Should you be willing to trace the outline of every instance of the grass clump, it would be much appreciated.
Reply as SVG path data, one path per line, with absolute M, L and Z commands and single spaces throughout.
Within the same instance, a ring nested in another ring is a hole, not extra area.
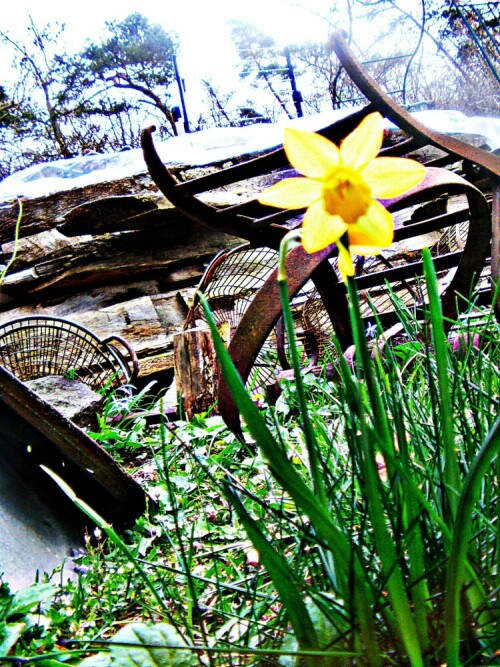
M 156 503 L 126 535 L 115 539 L 104 523 L 79 560 L 79 581 L 65 586 L 51 602 L 53 649 L 50 660 L 75 665 L 82 659 L 78 651 L 106 650 L 99 664 L 127 664 L 117 645 L 164 646 L 169 639 L 182 645 L 164 661 L 158 652 L 155 664 L 254 665 L 357 665 L 494 665 L 500 643 L 498 624 L 499 556 L 498 449 L 500 445 L 500 328 L 491 311 L 473 306 L 460 322 L 444 323 L 432 287 L 434 279 L 429 258 L 425 258 L 431 305 L 420 318 L 395 300 L 401 323 L 401 335 L 380 346 L 368 347 L 354 285 L 350 285 L 351 318 L 356 341 L 356 361 L 351 365 L 340 354 L 330 374 L 296 373 L 295 380 L 284 380 L 278 404 L 259 411 L 248 397 L 219 341 L 220 360 L 246 423 L 241 440 L 227 431 L 219 417 L 205 417 L 147 428 L 143 415 L 101 431 L 101 443 L 129 462 L 133 453 L 139 469 L 148 467 L 147 487 Z M 10 653 L 30 661 L 29 644 L 17 641 Z M 452 338 L 445 337 L 444 326 L 452 327 Z

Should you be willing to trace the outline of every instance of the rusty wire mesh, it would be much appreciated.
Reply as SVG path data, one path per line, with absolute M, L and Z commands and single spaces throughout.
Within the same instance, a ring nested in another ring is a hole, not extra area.
M 107 340 L 102 341 L 89 330 L 64 319 L 42 316 L 19 318 L 0 326 L 0 364 L 22 381 L 30 380 L 53 375 L 63 376 L 83 382 L 96 391 L 118 387 L 129 382 L 132 374 L 126 359 L 116 347 Z M 123 344 L 122 338 L 114 337 L 119 342 Z
M 431 254 L 434 258 L 465 249 L 470 221 L 466 220 L 427 234 L 415 236 L 392 244 L 390 248 L 378 255 L 355 260 L 357 275 L 364 275 L 402 266 L 420 260 L 422 247 L 429 247 Z M 385 283 L 359 291 L 363 318 L 374 320 L 374 310 L 379 315 L 393 311 L 395 300 L 409 307 L 424 303 L 427 297 L 426 289 L 421 278 L 415 277 L 389 283 L 389 287 Z M 327 351 L 330 355 L 335 354 L 335 347 L 332 342 L 333 328 L 327 312 L 318 292 L 315 288 L 311 293 L 302 311 L 302 323 L 304 330 L 314 337 L 320 359 Z M 407 225 L 419 218 L 415 214 L 423 207 L 413 207 L 396 215 L 396 225 Z M 436 272 L 440 290 L 444 290 L 449 283 L 456 269 L 448 269 Z M 456 198 L 440 198 L 441 214 L 445 214 L 449 209 L 457 206 Z M 336 265 L 336 259 L 332 259 L 332 264 Z M 460 203 L 464 205 L 463 198 Z
M 228 322 L 232 333 L 237 328 L 256 293 L 278 265 L 278 251 L 265 247 L 252 247 L 248 243 L 228 251 L 224 251 L 215 258 L 208 268 L 198 288 L 204 293 L 218 326 Z M 287 343 L 283 341 L 283 354 L 279 355 L 279 337 L 275 327 L 257 355 L 248 384 L 257 387 L 263 387 L 273 382 L 278 372 L 285 366 L 283 355 L 286 359 Z M 292 301 L 292 307 L 296 321 L 300 324 L 300 312 L 303 304 L 313 289 L 312 283 L 308 283 Z M 186 320 L 185 329 L 206 321 L 201 306 L 195 302 Z

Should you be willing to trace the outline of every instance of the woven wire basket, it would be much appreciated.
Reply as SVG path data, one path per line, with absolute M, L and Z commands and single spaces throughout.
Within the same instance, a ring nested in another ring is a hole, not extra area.
M 267 247 L 252 247 L 247 243 L 227 251 L 223 251 L 216 256 L 207 269 L 199 285 L 199 290 L 203 292 L 218 326 L 228 322 L 232 333 L 236 329 L 255 295 L 278 264 L 278 251 Z M 290 368 L 286 356 L 288 346 L 281 333 L 275 328 L 268 337 L 257 356 L 247 384 L 254 387 L 263 387 L 274 382 L 277 374 L 281 369 Z M 296 323 L 300 326 L 300 310 L 314 286 L 309 282 L 292 301 L 291 305 Z M 199 303 L 195 301 L 188 314 L 183 328 L 187 329 L 205 321 L 205 316 Z
M 136 376 L 138 368 L 137 357 L 126 341 L 117 335 L 101 340 L 88 329 L 64 319 L 46 316 L 28 317 L 16 319 L 0 326 L 0 364 L 22 381 L 30 380 L 53 375 L 64 376 L 87 384 L 95 391 L 104 390 L 108 391 L 128 383 Z M 122 353 L 120 348 L 124 348 L 126 356 Z

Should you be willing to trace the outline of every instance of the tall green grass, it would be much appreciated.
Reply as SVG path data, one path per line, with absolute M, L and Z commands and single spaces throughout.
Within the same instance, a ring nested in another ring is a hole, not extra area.
M 335 664 L 334 651 L 354 651 L 368 664 L 476 664 L 494 657 L 498 616 L 495 599 L 499 574 L 494 557 L 498 536 L 498 483 L 492 463 L 500 446 L 500 422 L 498 416 L 498 338 L 487 356 L 464 337 L 462 360 L 452 359 L 444 331 L 436 280 L 429 252 L 423 252 L 426 284 L 430 303 L 422 324 L 412 321 L 413 331 L 399 350 L 388 344 L 382 353 L 368 347 L 355 282 L 348 283 L 351 322 L 356 348 L 355 369 L 339 354 L 336 381 L 330 385 L 332 421 L 342 420 L 332 444 L 327 441 L 315 415 L 315 401 L 307 395 L 295 346 L 290 345 L 295 375 L 295 398 L 305 456 L 301 463 L 292 457 L 291 443 L 277 438 L 247 394 L 218 335 L 208 307 L 204 304 L 224 376 L 239 410 L 259 448 L 276 487 L 289 497 L 292 505 L 287 532 L 307 547 L 311 560 L 297 568 L 280 543 L 272 540 L 265 521 L 257 520 L 244 500 L 245 491 L 232 483 L 223 484 L 225 494 L 259 552 L 292 627 L 299 649 L 328 652 L 328 664 Z M 319 638 L 310 604 L 327 617 L 332 630 L 326 643 Z M 285 276 L 281 278 L 281 294 L 289 341 L 294 338 Z M 332 447 L 346 451 L 341 472 L 331 455 Z M 402 369 L 398 357 L 406 344 L 412 353 Z M 483 335 L 496 324 L 490 317 L 482 328 Z
M 80 651 L 111 650 L 95 664 L 107 665 L 117 649 L 108 642 L 118 628 L 130 621 L 148 622 L 145 637 L 157 644 L 166 641 L 165 623 L 175 628 L 175 651 L 165 664 L 182 664 L 181 655 L 215 667 L 254 665 L 494 665 L 500 640 L 498 627 L 499 551 L 498 451 L 500 446 L 500 328 L 491 311 L 472 304 L 462 319 L 451 324 L 453 343 L 445 335 L 430 257 L 425 253 L 426 281 L 431 303 L 421 318 L 393 297 L 401 324 L 401 333 L 380 347 L 366 338 L 354 283 L 348 285 L 356 352 L 353 364 L 338 350 L 328 372 L 303 373 L 293 341 L 292 321 L 287 318 L 295 378 L 281 380 L 282 392 L 275 406 L 255 407 L 236 373 L 206 309 L 222 366 L 246 424 L 242 442 L 226 430 L 219 417 L 200 417 L 150 429 L 135 401 L 130 405 L 136 421 L 129 417 L 122 399 L 107 410 L 124 416 L 123 421 L 101 422 L 100 442 L 125 460 L 146 461 L 148 490 L 157 502 L 127 535 L 119 535 L 87 506 L 83 507 L 101 527 L 103 538 L 89 540 L 87 553 L 80 558 L 80 581 L 67 587 L 48 616 L 59 620 L 59 639 L 73 640 L 73 653 L 55 648 L 49 659 L 75 665 Z M 117 638 L 125 651 L 135 633 L 119 632 Z M 285 275 L 280 286 L 286 314 L 288 307 Z

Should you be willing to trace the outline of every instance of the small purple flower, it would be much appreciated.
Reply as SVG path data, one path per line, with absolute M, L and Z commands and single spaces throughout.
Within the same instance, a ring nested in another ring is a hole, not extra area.
M 366 327 L 366 336 L 371 339 L 372 337 L 373 339 L 377 331 L 377 327 L 375 323 L 368 322 L 367 326 Z

